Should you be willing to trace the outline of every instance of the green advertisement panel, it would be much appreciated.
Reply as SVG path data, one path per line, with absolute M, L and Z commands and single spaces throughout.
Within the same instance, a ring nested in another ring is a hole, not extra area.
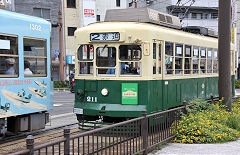
M 122 83 L 122 104 L 137 105 L 138 103 L 138 83 Z

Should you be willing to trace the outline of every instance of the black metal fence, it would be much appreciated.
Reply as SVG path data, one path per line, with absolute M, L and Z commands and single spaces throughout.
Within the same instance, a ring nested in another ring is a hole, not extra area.
M 54 154 L 52 155 L 59 154 L 69 155 L 72 154 L 85 155 L 89 154 L 93 155 L 96 154 L 107 155 L 138 154 L 140 153 L 147 154 L 148 150 L 164 142 L 174 138 L 175 129 L 177 128 L 181 113 L 186 109 L 186 104 L 183 106 L 162 112 L 146 115 L 146 111 L 143 111 L 143 116 L 138 118 L 133 119 L 119 123 L 89 131 L 79 134 L 71 136 L 70 133 L 70 129 L 64 129 L 64 138 L 60 138 L 59 140 L 47 143 L 40 145 L 34 146 L 34 140 L 33 136 L 28 136 L 26 140 L 27 149 L 19 152 L 14 153 L 11 155 L 18 155 L 27 154 L 31 155 L 36 154 Z

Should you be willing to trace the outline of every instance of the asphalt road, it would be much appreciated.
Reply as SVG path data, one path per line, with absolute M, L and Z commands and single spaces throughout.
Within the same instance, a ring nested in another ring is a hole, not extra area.
M 72 93 L 69 91 L 56 91 L 55 89 L 54 94 L 54 102 L 53 109 L 49 111 L 50 117 L 50 121 L 47 125 L 46 123 L 46 129 L 49 128 L 55 127 L 68 124 L 75 123 L 77 122 L 76 116 L 73 112 L 74 100 L 74 93 Z

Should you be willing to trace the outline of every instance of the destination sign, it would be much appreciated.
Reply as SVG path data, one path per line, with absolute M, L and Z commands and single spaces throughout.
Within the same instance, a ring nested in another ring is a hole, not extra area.
M 119 41 L 120 39 L 120 33 L 118 32 L 111 32 L 107 33 L 91 33 L 90 36 L 90 41 Z

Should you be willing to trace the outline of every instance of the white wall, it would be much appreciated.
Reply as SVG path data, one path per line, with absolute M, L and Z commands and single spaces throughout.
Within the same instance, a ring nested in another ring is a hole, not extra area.
M 195 3 L 191 6 L 209 7 L 218 7 L 218 0 L 195 0 Z M 186 0 L 181 0 L 180 7 L 182 4 L 186 4 L 183 6 L 188 6 L 190 5 L 192 1 Z M 172 5 L 175 5 L 176 4 L 178 0 L 172 0 Z M 186 3 L 187 2 L 189 3 Z
M 185 27 L 186 26 L 199 26 L 208 28 L 213 29 L 217 32 L 218 32 L 218 20 L 216 19 L 202 20 L 204 19 L 199 20 L 195 19 L 184 19 L 181 24 Z
M 117 7 L 116 4 L 116 0 L 96 0 L 96 15 L 100 15 L 100 21 L 104 21 L 105 17 L 106 10 L 109 9 L 123 9 L 128 7 L 128 0 L 120 0 L 120 7 Z

